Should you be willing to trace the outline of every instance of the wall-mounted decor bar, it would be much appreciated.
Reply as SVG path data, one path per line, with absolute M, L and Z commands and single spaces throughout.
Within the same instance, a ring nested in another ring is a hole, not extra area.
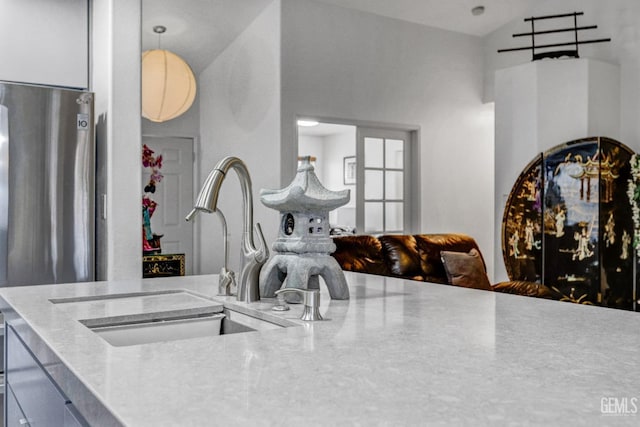
M 597 25 L 589 25 L 591 26 L 586 26 L 575 28 L 569 28 L 557 29 L 541 31 L 521 33 L 517 33 L 512 35 L 514 37 L 519 37 L 523 36 L 536 35 L 556 33 L 572 31 L 579 30 L 577 31 L 584 30 L 593 29 L 597 29 Z
M 539 20 L 554 19 L 568 17 L 573 17 L 580 16 L 584 15 L 584 12 L 573 12 L 569 13 L 552 15 L 548 15 L 544 16 L 536 17 L 525 18 L 524 21 L 526 22 Z
M 531 32 L 516 33 L 511 36 L 516 37 L 531 36 L 531 45 L 520 47 L 500 49 L 496 52 L 501 53 L 515 51 L 532 50 L 532 61 L 547 58 L 558 58 L 564 56 L 579 58 L 579 51 L 578 46 L 582 44 L 589 44 L 606 42 L 610 42 L 611 38 L 603 38 L 587 40 L 578 40 L 578 32 L 597 28 L 598 25 L 578 26 L 577 17 L 583 15 L 583 12 L 574 12 L 570 13 L 525 18 L 524 22 L 531 22 Z M 535 26 L 536 21 L 552 19 L 568 18 L 573 17 L 573 26 L 570 27 L 536 31 Z M 572 41 L 553 43 L 536 44 L 536 35 L 545 35 L 572 32 L 574 36 Z M 563 46 L 574 46 L 574 49 L 569 49 L 540 52 L 536 52 L 536 49 L 544 49 L 558 47 Z

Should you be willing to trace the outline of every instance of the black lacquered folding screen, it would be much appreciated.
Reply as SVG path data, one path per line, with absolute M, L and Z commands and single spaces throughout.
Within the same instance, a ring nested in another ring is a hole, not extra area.
M 504 259 L 510 279 L 532 281 L 545 284 L 557 294 L 558 299 L 630 310 L 634 309 L 634 275 L 633 270 L 634 254 L 632 246 L 633 226 L 628 198 L 626 194 L 627 182 L 630 176 L 629 160 L 633 152 L 621 143 L 605 137 L 594 137 L 569 142 L 555 147 L 532 161 L 521 174 L 513 188 L 506 205 L 502 233 Z

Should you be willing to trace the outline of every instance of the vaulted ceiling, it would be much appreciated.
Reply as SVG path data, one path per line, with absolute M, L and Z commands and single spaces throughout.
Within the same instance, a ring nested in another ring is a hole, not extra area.
M 393 0 L 316 0 L 323 2 L 420 24 L 477 36 L 484 36 L 517 17 L 525 15 L 535 3 L 540 3 L 540 0 Z M 474 16 L 470 11 L 477 6 L 485 6 L 485 11 L 482 15 Z
M 198 74 L 238 36 L 273 0 L 143 0 L 142 39 L 143 50 L 161 47 L 174 51 L 183 57 Z M 515 18 L 526 15 L 533 5 L 544 0 L 316 0 L 323 2 L 416 23 L 477 36 L 484 36 Z M 160 37 L 152 31 L 155 24 L 167 27 L 166 33 Z M 470 9 L 480 5 L 485 6 L 485 13 L 479 16 L 473 16 Z

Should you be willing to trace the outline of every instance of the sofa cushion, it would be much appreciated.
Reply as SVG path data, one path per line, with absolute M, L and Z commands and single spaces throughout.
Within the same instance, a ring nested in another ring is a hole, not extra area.
M 448 233 L 446 234 L 425 234 L 415 235 L 420 261 L 421 268 L 426 281 L 440 283 L 449 283 L 449 282 L 441 257 L 441 251 L 464 252 L 469 252 L 472 248 L 480 251 L 474 239 L 468 235 Z
M 413 235 L 383 235 L 378 238 L 382 246 L 382 252 L 389 269 L 394 275 L 421 280 L 423 276 L 419 258 L 416 240 Z
M 333 237 L 333 241 L 336 245 L 336 250 L 332 255 L 338 262 L 343 270 L 382 275 L 390 275 L 390 272 L 384 261 L 382 253 L 382 246 L 378 239 L 372 236 L 366 235 L 352 235 L 348 236 Z
M 479 253 L 476 249 L 472 249 L 468 253 L 462 252 L 442 251 L 441 256 L 450 284 L 458 286 L 479 289 L 488 290 L 492 289 L 485 270 L 483 261 Z

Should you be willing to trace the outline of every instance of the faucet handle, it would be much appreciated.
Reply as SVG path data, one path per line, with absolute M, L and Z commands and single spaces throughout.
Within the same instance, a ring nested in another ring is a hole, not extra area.
M 302 295 L 304 307 L 301 320 L 312 321 L 323 320 L 323 319 L 319 311 L 320 301 L 320 293 L 318 289 L 309 290 L 297 288 L 285 288 L 274 292 L 277 297 L 282 294 L 295 293 Z
M 260 223 L 255 223 L 255 229 L 257 238 L 259 242 L 259 247 L 256 252 L 254 256 L 256 262 L 260 264 L 264 264 L 268 260 L 269 256 L 269 249 L 263 234 Z

